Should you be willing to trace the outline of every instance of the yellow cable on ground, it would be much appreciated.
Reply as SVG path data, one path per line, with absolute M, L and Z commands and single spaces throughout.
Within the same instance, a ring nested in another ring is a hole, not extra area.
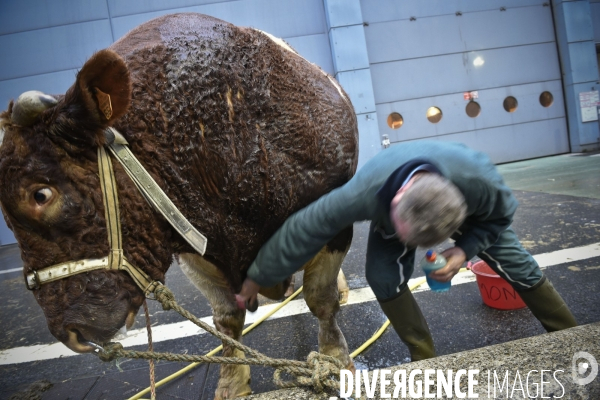
M 373 336 L 357 349 L 354 352 L 350 354 L 350 358 L 352 358 L 353 359 L 380 337 L 390 324 L 389 318 L 382 326 Z
M 244 335 L 249 332 L 287 304 L 301 293 L 303 289 L 303 285 L 285 300 L 279 304 L 272 310 L 243 330 L 242 335 Z M 201 364 L 196 362 L 191 364 L 186 367 L 156 383 L 155 386 L 157 388 L 163 385 L 189 371 Z M 127 400 L 140 400 L 142 396 L 150 391 L 150 387 L 148 387 Z M 222 350 L 222 345 L 220 345 L 205 355 L 207 356 L 211 356 Z
M 242 335 L 244 335 L 249 332 L 268 318 L 278 311 L 301 293 L 303 286 L 272 310 L 243 330 Z M 358 355 L 373 343 L 380 337 L 390 324 L 389 318 L 376 333 L 362 345 L 350 354 L 350 358 L 354 358 Z M 155 387 L 159 387 L 200 365 L 200 363 L 193 363 L 188 366 L 156 383 Z M 146 400 L 140 398 L 142 396 L 150 391 L 150 386 L 127 400 Z M 422 276 L 422 278 L 413 283 L 408 289 L 412 291 L 426 282 L 426 278 Z M 222 345 L 221 345 L 205 355 L 208 356 L 212 356 L 222 349 Z M 458 272 L 462 272 L 468 270 L 465 268 L 461 268 Z

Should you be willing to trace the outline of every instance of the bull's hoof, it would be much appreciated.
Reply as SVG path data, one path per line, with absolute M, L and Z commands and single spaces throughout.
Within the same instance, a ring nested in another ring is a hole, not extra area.
M 284 295 L 285 298 L 287 298 L 291 296 L 295 292 L 294 287 L 293 285 L 292 285 L 288 287 Z
M 214 400 L 222 400 L 235 399 L 235 398 L 248 396 L 252 394 L 252 391 L 249 385 L 244 385 L 247 387 L 231 388 L 219 388 L 216 390 Z M 236 393 L 232 396 L 231 393 Z
M 250 395 L 252 392 L 250 385 L 251 381 L 250 376 L 250 367 L 247 365 L 239 365 L 231 366 L 221 365 L 221 376 L 216 390 L 214 400 L 227 400 Z
M 343 369 L 348 370 L 352 373 L 353 377 L 356 371 L 356 368 L 352 360 L 350 360 L 349 364 Z
M 346 290 L 340 290 L 339 293 L 339 303 L 342 305 L 347 303 L 348 302 L 349 294 L 349 289 L 344 289 Z

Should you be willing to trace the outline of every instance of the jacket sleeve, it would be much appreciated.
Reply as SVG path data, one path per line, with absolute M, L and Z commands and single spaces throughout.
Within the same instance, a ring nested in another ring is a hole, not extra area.
M 469 189 L 465 196 L 467 204 L 467 217 L 460 236 L 455 244 L 464 251 L 468 260 L 488 248 L 498 240 L 500 234 L 511 225 L 518 203 L 510 189 L 503 184 L 498 184 L 481 180 L 475 180 L 469 183 Z
M 284 280 L 298 270 L 313 257 L 341 230 L 357 221 L 366 219 L 366 212 L 359 197 L 346 187 L 340 187 L 323 196 L 314 202 L 290 216 L 276 232 L 263 246 L 248 271 L 247 276 L 263 287 L 271 287 Z

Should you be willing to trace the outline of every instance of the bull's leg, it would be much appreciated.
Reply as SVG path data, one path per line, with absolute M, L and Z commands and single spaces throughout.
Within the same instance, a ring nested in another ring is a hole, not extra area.
M 335 317 L 340 307 L 338 292 L 337 279 L 343 259 L 349 248 L 352 237 L 352 226 L 339 234 L 310 261 L 304 267 L 304 294 L 306 302 L 310 310 L 319 319 L 319 332 L 318 339 L 320 352 L 338 358 L 348 369 L 354 369 L 353 363 L 350 358 L 346 341 L 337 324 Z
M 346 304 L 348 300 L 349 294 L 349 287 L 343 271 L 340 267 L 340 269 L 337 278 L 337 284 L 339 295 L 339 300 L 340 304 Z
M 208 300 L 212 307 L 214 324 L 219 331 L 241 342 L 245 311 L 237 308 L 234 296 L 224 276 L 214 265 L 197 255 L 187 253 L 180 255 L 179 260 L 181 268 L 185 274 L 203 294 Z M 214 399 L 230 399 L 251 394 L 250 381 L 250 367 L 246 365 L 222 365 L 220 371 L 220 378 Z M 222 355 L 226 357 L 245 357 L 243 352 L 223 343 Z
M 290 282 L 284 295 L 285 298 L 287 298 L 292 295 L 295 291 L 295 284 L 296 276 L 295 274 L 290 277 Z

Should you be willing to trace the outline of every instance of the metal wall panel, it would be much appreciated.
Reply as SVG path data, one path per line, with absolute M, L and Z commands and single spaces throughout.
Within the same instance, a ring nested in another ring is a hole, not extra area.
M 366 44 L 364 30 L 362 25 L 347 26 L 334 28 L 330 29 L 330 38 L 333 50 L 333 61 L 336 72 L 349 71 L 359 69 L 369 68 L 369 59 L 366 51 Z
M 600 43 L 600 2 L 590 2 L 591 15 L 592 19 L 593 28 L 594 36 L 594 40 L 596 43 Z
M 433 96 L 441 94 L 455 93 L 543 81 L 560 79 L 561 75 L 557 60 L 556 45 L 553 43 L 541 44 L 489 50 L 414 59 L 371 65 L 376 104 Z M 481 67 L 474 66 L 474 61 L 479 57 L 485 62 Z
M 550 154 L 558 154 L 565 153 L 568 148 L 567 132 L 565 120 L 561 119 L 537 121 L 525 124 L 463 132 L 450 135 L 418 140 L 432 140 L 465 143 L 471 147 L 485 152 L 491 159 L 496 164 L 546 156 Z
M 237 3 L 232 5 L 235 9 L 241 1 L 239 0 L 167 0 L 169 1 L 161 0 L 127 1 L 118 0 L 104 0 L 108 5 L 111 17 L 116 17 L 135 14 L 141 14 L 151 12 L 175 9 L 222 2 Z
M 365 30 L 380 134 L 387 134 L 392 142 L 427 139 L 459 141 L 489 154 L 496 163 L 568 152 L 569 146 L 563 90 L 551 9 L 540 1 L 481 2 L 468 0 L 451 2 L 410 0 L 402 2 L 384 0 L 378 3 L 362 0 L 361 4 L 366 23 Z M 465 108 L 468 103 L 463 94 L 477 90 L 480 113 L 475 119 L 468 116 Z M 394 131 L 387 124 L 387 119 L 391 112 L 399 112 L 403 118 L 403 125 Z M 438 107 L 442 113 L 442 119 L 436 123 L 429 122 L 426 115 L 428 107 Z M 554 103 L 548 109 L 539 104 L 539 96 L 546 90 L 554 95 Z M 504 110 L 503 101 L 508 96 L 516 97 L 518 108 L 512 114 Z
M 304 36 L 289 38 L 285 39 L 297 52 L 309 61 L 321 67 L 326 72 L 333 76 L 335 74 L 332 59 L 331 50 L 327 34 L 319 34 L 317 35 Z
M 551 11 L 549 7 L 535 6 L 537 7 L 525 7 L 503 11 L 495 10 L 476 13 L 463 14 L 462 16 L 448 15 L 415 21 L 403 20 L 378 23 L 371 23 L 364 29 L 367 42 L 370 63 L 376 63 L 464 52 L 539 43 L 554 42 L 554 34 Z M 530 20 L 541 19 L 542 23 L 531 24 Z M 484 34 L 484 32 L 492 32 L 495 34 Z
M 16 239 L 14 237 L 11 230 L 8 228 L 4 219 L 5 218 L 0 218 L 0 246 L 9 244 L 16 243 Z
M 595 53 L 595 47 L 590 4 L 588 0 L 574 2 L 569 0 L 553 0 L 554 21 L 556 26 L 557 42 L 563 73 L 563 86 L 567 107 L 567 120 L 569 129 L 571 149 L 577 152 L 589 150 L 598 150 L 600 141 L 600 135 L 599 126 L 597 121 L 582 122 L 579 101 L 580 92 L 586 92 L 597 89 L 598 79 L 598 66 Z M 573 20 L 581 22 L 581 27 L 574 27 Z M 582 27 L 587 28 L 588 32 L 579 32 Z
M 358 160 L 358 169 L 381 150 L 381 140 L 379 131 L 370 70 L 360 0 L 324 0 L 325 10 L 328 25 L 331 50 L 333 55 L 335 75 L 352 101 L 358 124 L 359 139 Z
M 374 113 L 357 114 L 358 129 L 359 133 L 359 142 L 358 167 L 359 169 L 369 160 L 381 151 L 381 145 L 377 120 L 377 115 Z
M 0 81 L 0 109 L 4 110 L 11 99 L 15 100 L 18 96 L 26 91 L 33 90 L 38 90 L 50 94 L 63 94 L 75 81 L 76 74 L 79 69 L 73 69 L 53 73 L 43 74 L 8 80 Z
M 90 57 L 94 52 L 109 46 L 112 42 L 111 28 L 109 20 L 98 20 L 84 23 L 65 25 L 56 27 L 0 36 L 0 47 L 3 53 L 3 59 L 0 65 L 0 80 L 16 78 L 76 68 L 80 67 L 86 59 Z
M 599 80 L 595 45 L 591 40 L 579 42 L 570 43 L 570 52 L 569 56 L 572 60 L 569 64 L 570 68 L 571 78 L 567 83 L 577 83 L 588 82 L 593 83 Z M 589 88 L 583 91 L 588 91 L 592 89 Z
M 41 26 L 54 23 L 66 23 L 66 25 L 43 29 L 36 29 L 12 34 L 0 35 L 0 46 L 3 50 L 3 57 L 0 66 L 0 104 L 5 104 L 25 91 L 35 89 L 55 93 L 63 93 L 73 83 L 75 71 L 96 51 L 107 47 L 115 40 L 139 24 L 157 16 L 178 11 L 207 13 L 226 20 L 246 26 L 253 26 L 285 39 L 306 59 L 320 66 L 326 71 L 333 74 L 333 65 L 325 21 L 323 4 L 321 0 L 253 0 L 226 2 L 182 9 L 170 9 L 155 13 L 148 13 L 112 19 L 113 27 L 107 18 L 106 2 L 91 1 L 84 7 L 75 6 L 71 0 L 62 0 L 53 3 L 53 12 L 43 18 L 35 15 L 30 24 L 31 11 L 20 6 L 11 5 L 5 13 L 0 13 L 2 20 L 7 19 L 7 15 L 20 26 Z M 153 7 L 159 4 L 172 4 L 153 0 L 148 6 Z M 203 3 L 202 1 L 190 2 L 183 1 L 177 4 Z M 72 23 L 82 19 L 92 20 L 84 23 Z M 123 6 L 120 11 L 133 11 Z M 135 7 L 140 7 L 141 2 L 136 2 Z M 30 5 L 32 1 L 23 3 Z M 81 7 L 85 11 L 79 13 Z
M 324 0 L 327 21 L 330 28 L 352 25 L 362 24 L 363 21 L 360 2 L 355 0 L 351 1 L 345 0 Z
M 590 11 L 590 4 L 586 1 L 571 1 L 563 3 L 564 12 L 568 14 L 569 18 L 565 21 L 566 33 L 566 37 L 567 41 L 571 42 L 591 40 L 593 31 L 591 19 L 589 15 Z
M 361 0 L 361 7 L 364 20 L 366 23 L 370 23 L 408 19 L 412 17 L 418 18 L 423 18 L 442 15 L 454 14 L 460 11 L 463 15 L 473 12 L 492 10 L 497 10 L 503 7 L 508 9 L 534 5 L 542 5 L 548 1 L 536 0 L 505 0 L 501 1 L 495 0 L 488 0 L 484 1 L 478 0 L 458 0 L 453 1 L 443 0 L 425 0 L 415 1 L 383 0 Z
M 115 39 L 119 38 L 138 25 L 151 19 L 166 14 L 181 12 L 197 12 L 213 16 L 237 25 L 253 27 L 268 32 L 274 36 L 286 39 L 293 37 L 319 34 L 327 32 L 323 0 L 242 0 L 244 1 L 218 3 L 182 8 L 175 8 L 159 11 L 113 18 L 113 26 Z
M 106 0 L 88 0 L 84 1 L 78 0 L 22 0 L 16 1 L 2 0 L 0 7 L 0 35 L 52 27 L 62 25 L 84 22 L 101 19 L 105 19 L 109 18 Z
M 357 114 L 370 113 L 375 111 L 375 104 L 371 82 L 371 71 L 368 69 L 360 69 L 362 70 L 357 70 L 338 73 L 336 77 L 340 84 L 349 95 L 352 103 Z
M 439 137 L 435 140 L 461 142 L 486 153 L 494 163 L 502 163 L 540 157 L 568 152 L 569 146 L 566 125 L 564 118 L 550 119 L 523 124 L 471 131 Z
M 380 132 L 389 136 L 391 141 L 413 140 L 420 138 L 431 138 L 454 134 L 467 131 L 476 130 L 527 123 L 548 119 L 557 119 L 566 117 L 562 93 L 562 84 L 560 80 L 482 90 L 478 91 L 478 97 L 475 101 L 481 106 L 481 114 L 473 119 L 466 114 L 465 109 L 468 101 L 464 100 L 462 93 L 435 96 L 381 104 L 376 105 Z M 386 122 L 388 115 L 394 111 L 402 115 L 405 123 L 398 129 L 391 129 Z M 426 117 L 426 109 L 433 106 L 438 107 L 442 112 L 442 119 L 437 123 L 431 123 Z M 554 102 L 551 107 L 545 108 L 539 103 L 539 96 L 543 91 L 548 91 L 553 94 Z M 507 112 L 503 107 L 504 99 L 509 96 L 514 96 L 518 102 L 517 109 L 511 113 Z

